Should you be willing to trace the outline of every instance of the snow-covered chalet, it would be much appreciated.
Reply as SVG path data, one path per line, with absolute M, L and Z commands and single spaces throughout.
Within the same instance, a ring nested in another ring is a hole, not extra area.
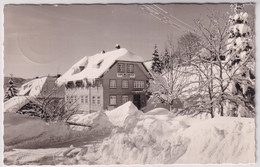
M 132 101 L 139 109 L 146 105 L 147 99 L 144 90 L 146 87 L 150 75 L 143 63 L 144 62 L 143 58 L 132 53 L 126 49 L 119 47 L 115 50 L 107 52 L 102 51 L 101 53 L 90 56 L 85 56 L 60 77 L 57 80 L 57 84 L 60 85 L 65 84 L 65 100 L 78 106 L 78 111 L 89 113 L 102 110 L 109 110 L 119 106 L 128 101 Z

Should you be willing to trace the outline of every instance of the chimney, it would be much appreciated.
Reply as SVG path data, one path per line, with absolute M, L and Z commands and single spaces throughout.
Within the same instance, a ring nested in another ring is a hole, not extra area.
M 115 47 L 116 49 L 120 49 L 120 45 L 118 44 L 116 44 Z

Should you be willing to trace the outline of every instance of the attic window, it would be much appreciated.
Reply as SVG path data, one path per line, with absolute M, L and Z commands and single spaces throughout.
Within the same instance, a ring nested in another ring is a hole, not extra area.
M 71 81 L 67 83 L 66 87 L 69 88 L 73 88 L 74 86 L 73 81 L 72 83 Z
M 25 85 L 24 84 L 23 89 L 25 89 L 29 86 L 27 85 Z
M 134 71 L 134 65 L 132 64 L 127 64 L 127 72 L 129 73 L 133 73 Z
M 83 85 L 82 81 L 76 81 L 76 87 L 82 87 Z
M 97 68 L 101 68 L 100 67 L 103 61 L 102 59 L 97 65 Z
M 125 71 L 125 64 L 119 63 L 118 64 L 118 70 L 116 70 L 120 73 L 124 73 Z
M 85 67 L 86 66 L 79 66 L 80 71 L 83 71 Z

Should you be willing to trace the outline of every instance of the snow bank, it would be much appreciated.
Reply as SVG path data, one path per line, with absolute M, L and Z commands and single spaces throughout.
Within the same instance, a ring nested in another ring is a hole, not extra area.
M 145 114 L 147 115 L 168 115 L 169 114 L 169 110 L 168 110 L 164 108 L 156 108 L 152 110 L 150 110 L 150 111 Z
M 111 122 L 112 122 L 112 124 L 119 127 L 123 127 L 126 123 L 126 120 L 129 124 L 131 122 L 132 118 L 138 118 L 142 113 L 142 112 L 138 110 L 134 104 L 130 101 L 129 101 L 115 109 L 110 111 L 106 111 L 106 114 Z
M 98 111 L 100 112 L 96 112 L 89 114 L 74 114 L 68 121 L 68 123 L 77 124 L 80 126 L 71 126 L 73 130 L 80 130 L 78 131 L 85 130 L 91 130 L 92 132 L 103 133 L 110 133 L 113 126 L 111 122 L 109 120 L 105 113 Z
M 114 164 L 186 164 L 229 163 L 255 163 L 255 120 L 252 118 L 222 117 L 203 120 L 184 117 L 186 116 L 175 117 L 170 114 L 160 113 L 155 115 L 147 114 L 142 114 L 136 118 L 136 123 L 128 128 L 115 128 L 110 136 L 98 143 L 82 146 L 81 148 L 75 147 L 56 149 L 43 149 L 29 150 L 17 149 L 10 151 L 4 153 L 6 164 L 25 164 L 36 163 L 45 164 L 51 161 L 55 160 L 55 164 L 61 164 L 65 165 L 72 164 L 80 164 L 84 165 L 99 164 L 105 165 Z M 80 118 L 79 116 L 72 118 L 80 121 L 77 123 L 86 123 L 90 119 L 84 118 Z M 156 108 L 155 113 L 160 110 Z
M 123 130 L 116 129 L 112 133 L 109 138 L 103 141 L 99 148 L 95 153 L 96 164 L 162 164 L 185 163 L 255 163 L 255 156 L 254 129 L 255 131 L 254 119 L 250 118 L 217 118 L 205 120 L 201 120 L 192 118 L 185 119 L 183 116 L 179 119 L 169 115 L 155 115 L 143 114 L 138 119 L 136 124 L 131 128 Z M 87 152 L 83 156 L 87 162 Z
M 86 79 L 87 81 L 92 83 L 95 79 L 100 77 L 102 74 L 108 70 L 110 66 L 114 64 L 117 60 L 123 61 L 142 62 L 144 61 L 142 57 L 138 56 L 135 55 L 124 48 L 122 48 L 116 50 L 104 53 L 97 54 L 93 56 L 86 56 L 74 65 L 65 73 L 60 77 L 57 80 L 57 85 L 61 85 L 70 81 L 73 81 L 82 80 Z
M 7 101 L 5 102 L 4 103 L 4 112 L 16 112 L 29 102 L 29 101 L 33 99 L 32 97 L 24 96 L 15 96 L 13 97 Z
M 49 149 L 15 149 L 11 151 L 7 152 L 4 152 L 4 161 L 5 165 L 43 165 L 44 162 L 45 163 L 47 164 L 47 161 L 51 161 L 55 162 L 55 160 L 58 164 L 58 156 L 59 156 L 68 148 L 51 148 Z M 51 165 L 58 165 L 56 164 L 48 164 Z
M 185 152 L 188 140 L 180 138 L 180 133 L 188 126 L 180 121 L 176 121 L 169 115 L 152 115 L 144 114 L 140 116 L 140 117 L 134 127 L 128 129 L 123 132 L 118 131 L 114 131 L 110 138 L 106 139 L 102 144 L 98 153 L 103 156 L 98 160 L 98 164 L 147 164 L 170 163 L 174 163 L 175 160 Z M 171 148 L 174 148 L 172 157 L 171 154 Z
M 193 125 L 184 132 L 183 137 L 185 138 L 189 138 L 190 142 L 184 155 L 177 160 L 176 163 L 255 163 L 255 124 L 254 119 L 250 118 L 235 118 L 227 117 L 225 118 L 220 118 L 210 119 Z

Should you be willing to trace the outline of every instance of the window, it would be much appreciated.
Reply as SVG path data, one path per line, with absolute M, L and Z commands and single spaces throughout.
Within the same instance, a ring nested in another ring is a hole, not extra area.
M 22 89 L 26 89 L 28 86 L 28 85 L 26 85 L 22 87 L 24 88 Z
M 74 86 L 73 82 L 68 82 L 66 86 L 68 88 L 73 88 Z
M 122 80 L 122 88 L 128 88 L 128 80 Z
M 70 96 L 69 99 L 70 103 L 72 103 L 74 99 L 74 96 Z
M 82 81 L 76 81 L 76 87 L 82 87 L 83 84 Z
M 133 73 L 134 71 L 134 65 L 132 64 L 127 64 L 127 72 L 129 73 Z
M 88 96 L 85 96 L 85 102 L 87 105 L 88 101 Z
M 97 87 L 101 87 L 101 81 L 96 81 L 95 84 Z
M 74 96 L 74 102 L 78 101 L 77 100 L 77 96 Z
M 81 96 L 81 103 L 84 103 L 84 96 Z
M 79 66 L 80 71 L 83 71 L 85 68 L 85 66 Z
M 118 73 L 124 73 L 125 71 L 125 64 L 119 63 L 118 64 Z
M 126 103 L 128 100 L 129 102 L 128 97 L 127 95 L 123 95 L 122 98 L 122 104 Z
M 73 101 L 73 96 L 67 96 L 67 101 L 70 103 L 74 102 Z
M 39 90 L 40 88 L 40 86 L 38 84 L 35 88 L 35 90 Z
M 100 105 L 101 103 L 100 97 L 98 95 L 97 100 L 97 105 Z
M 95 105 L 96 105 L 96 99 L 94 95 L 92 98 L 92 104 Z
M 110 96 L 110 105 L 116 105 L 116 96 Z
M 144 88 L 144 81 L 134 81 L 134 88 Z
M 110 87 L 111 88 L 116 88 L 116 80 L 110 80 L 110 85 L 109 83 Z
M 103 61 L 102 59 L 97 65 L 97 68 L 101 68 L 100 67 Z

